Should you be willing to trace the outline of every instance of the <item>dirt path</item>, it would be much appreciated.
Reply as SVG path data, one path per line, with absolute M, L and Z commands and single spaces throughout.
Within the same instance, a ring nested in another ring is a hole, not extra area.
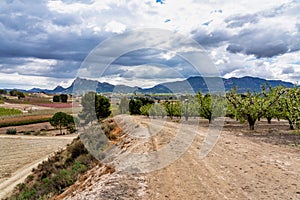
M 0 135 L 0 199 L 12 191 L 15 186 L 23 181 L 30 173 L 32 169 L 38 165 L 42 161 L 48 158 L 49 155 L 58 150 L 63 148 L 74 139 L 75 135 L 54 137 L 38 136 L 24 136 L 20 135 L 16 136 Z
M 110 164 L 115 166 L 116 171 L 110 174 L 102 174 L 103 167 L 91 170 L 84 178 L 77 182 L 77 187 L 73 187 L 65 193 L 67 199 L 161 199 L 183 200 L 216 199 L 300 199 L 300 153 L 299 149 L 284 146 L 280 146 L 252 140 L 246 137 L 242 137 L 237 129 L 233 132 L 223 131 L 217 143 L 211 152 L 203 159 L 199 159 L 199 151 L 207 132 L 207 127 L 190 124 L 187 128 L 182 130 L 185 135 L 196 133 L 193 142 L 180 158 L 163 168 L 159 167 L 161 163 L 171 159 L 174 154 L 179 152 L 178 146 L 172 146 L 170 153 L 163 156 L 159 155 L 154 159 L 149 152 L 159 152 L 178 135 L 178 123 L 165 122 L 163 128 L 159 128 L 162 123 L 160 119 L 152 120 L 142 117 L 130 117 L 123 116 L 117 120 L 119 124 L 128 135 L 109 154 Z M 140 158 L 136 160 L 132 157 L 133 153 Z M 147 132 L 147 130 L 154 130 L 155 134 Z M 190 140 L 183 138 L 183 143 Z M 146 139 L 147 134 L 153 137 Z M 144 168 L 148 172 L 142 172 Z M 158 169 L 154 170 L 156 165 Z

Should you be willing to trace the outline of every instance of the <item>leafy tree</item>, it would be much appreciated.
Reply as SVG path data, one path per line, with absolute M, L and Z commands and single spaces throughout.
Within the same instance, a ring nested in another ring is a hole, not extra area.
M 68 95 L 66 94 L 62 94 L 60 95 L 54 95 L 53 98 L 53 102 L 61 102 L 66 103 L 68 99 Z
M 267 120 L 270 125 L 273 118 L 280 118 L 279 106 L 280 107 L 282 106 L 280 105 L 279 104 L 279 100 L 275 102 L 274 102 L 273 106 L 271 106 L 266 110 L 265 111 L 263 115 Z M 262 85 L 262 98 L 267 98 L 272 99 L 272 98 L 277 96 L 278 92 L 279 94 L 281 90 L 285 90 L 284 89 L 283 87 L 277 87 L 273 88 L 268 84 L 264 84 L 266 85 Z M 259 118 L 258 119 L 259 121 Z
M 154 104 L 152 104 L 149 110 L 149 115 L 154 117 L 157 116 L 161 116 L 162 118 L 167 115 L 167 113 L 164 106 L 162 104 L 156 103 Z
M 186 121 L 187 121 L 189 117 L 195 117 L 199 116 L 199 108 L 200 110 L 199 104 L 196 99 L 195 97 L 189 96 L 188 98 L 181 102 L 181 110 L 184 116 Z
M 58 112 L 54 114 L 50 120 L 50 124 L 55 127 L 60 129 L 60 134 L 62 134 L 62 128 L 65 127 L 71 127 L 71 125 L 74 125 L 74 121 L 72 116 L 63 112 Z
M 141 114 L 147 116 L 149 116 L 149 111 L 152 105 L 150 104 L 145 104 L 147 105 L 143 105 L 140 109 Z
M 143 105 L 142 101 L 139 99 L 136 100 L 132 99 L 129 101 L 129 111 L 131 115 L 139 115 L 141 114 L 140 109 Z
M 225 100 L 223 96 L 214 94 L 207 94 L 203 95 L 200 90 L 195 96 L 196 99 L 199 105 L 199 116 L 209 120 L 209 123 L 213 122 L 211 121 L 218 117 L 224 116 L 226 111 L 227 105 Z
M 111 114 L 110 105 L 109 99 L 102 95 L 98 95 L 94 92 L 87 92 L 82 98 L 82 99 L 81 103 L 83 108 L 81 113 L 79 115 L 80 118 L 84 120 L 86 124 L 92 122 L 94 119 L 96 115 L 97 120 L 108 117 Z
M 165 109 L 167 116 L 169 116 L 172 120 L 173 118 L 174 117 L 180 117 L 181 119 L 181 105 L 179 101 L 171 100 L 164 102 L 164 105 Z
M 105 118 L 109 116 L 110 116 L 111 112 L 110 107 L 111 107 L 109 99 L 102 95 L 96 95 L 95 104 L 96 113 L 97 119 L 100 119 Z
M 0 89 L 0 94 L 2 94 L 6 95 L 7 93 L 7 91 L 2 89 Z
M 68 95 L 66 94 L 61 94 L 60 97 L 60 102 L 62 102 L 66 103 L 68 99 Z
M 134 99 L 136 100 L 132 99 L 129 102 L 129 110 L 130 114 L 135 115 L 140 115 L 141 113 L 141 112 L 140 108 L 145 105 L 149 104 L 153 104 L 155 102 L 151 99 L 142 97 L 138 97 L 140 98 Z
M 60 96 L 56 95 L 54 95 L 53 98 L 53 102 L 60 102 Z
M 252 93 L 248 92 L 244 95 L 240 94 L 237 93 L 237 89 L 236 88 L 230 91 L 226 96 L 227 99 L 229 104 L 231 105 L 235 112 L 236 118 L 240 120 L 242 122 L 247 121 L 249 125 L 250 130 L 254 130 L 254 126 L 257 120 L 263 116 L 265 116 L 268 110 L 273 106 L 275 106 L 280 97 L 284 92 L 282 89 L 275 93 L 271 95 L 264 95 L 262 94 L 266 93 L 266 88 L 262 86 L 262 92 L 258 93 Z
M 8 93 L 10 93 L 10 96 L 16 96 L 19 98 L 17 99 L 25 98 L 25 96 L 23 92 L 19 91 L 14 89 L 15 90 L 12 90 Z
M 18 97 L 18 99 L 25 98 L 25 94 L 22 92 L 18 91 L 17 95 Z
M 287 120 L 288 120 L 289 124 L 291 130 L 294 130 L 296 128 L 300 128 L 300 88 L 296 86 L 294 88 L 290 88 L 284 89 L 287 91 L 286 92 L 279 100 L 278 106 L 277 108 L 281 117 Z
M 9 92 L 10 96 L 17 96 L 18 91 L 16 90 L 12 90 Z

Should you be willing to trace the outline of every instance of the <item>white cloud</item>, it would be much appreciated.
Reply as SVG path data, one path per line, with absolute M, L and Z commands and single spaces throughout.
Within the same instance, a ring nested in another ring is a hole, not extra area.
M 119 22 L 113 20 L 106 24 L 105 28 L 104 28 L 106 32 L 118 33 L 118 34 L 122 33 L 126 30 L 126 26 L 123 24 Z
M 60 86 L 66 87 L 70 86 L 70 85 L 73 80 L 74 79 L 62 79 L 39 76 L 21 75 L 17 73 L 8 74 L 6 73 L 0 73 L 0 78 L 1 76 L 0 83 L 1 87 L 11 89 L 11 88 L 26 89 L 30 89 L 35 87 L 40 88 L 49 89 L 53 89 L 58 85 L 62 85 Z

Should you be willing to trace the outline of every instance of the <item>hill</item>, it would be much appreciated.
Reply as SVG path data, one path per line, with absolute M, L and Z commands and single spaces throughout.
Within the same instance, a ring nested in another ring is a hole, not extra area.
M 269 80 L 258 78 L 248 76 L 240 78 L 230 78 L 228 79 L 216 77 L 204 77 L 194 76 L 182 81 L 169 82 L 156 85 L 154 87 L 148 88 L 133 87 L 122 85 L 114 85 L 107 83 L 103 83 L 96 81 L 78 78 L 73 82 L 71 86 L 67 88 L 64 92 L 67 93 L 72 93 L 74 90 L 78 93 L 85 90 L 95 90 L 99 93 L 113 92 L 116 93 L 134 93 L 134 92 L 147 94 L 148 93 L 192 93 L 197 92 L 200 90 L 205 93 L 209 91 L 207 84 L 208 82 L 213 84 L 222 81 L 224 84 L 225 92 L 237 86 L 239 92 L 245 92 L 249 91 L 253 92 L 257 92 L 261 90 L 261 86 L 267 82 L 273 87 L 279 86 L 292 87 L 295 85 L 289 82 L 285 82 L 280 80 Z
M 185 80 L 181 81 L 169 82 L 158 84 L 153 87 L 149 88 L 132 87 L 124 85 L 113 85 L 113 84 L 80 78 L 76 78 L 70 86 L 66 88 L 59 86 L 52 90 L 36 88 L 33 88 L 29 90 L 19 90 L 21 91 L 33 93 L 36 92 L 41 92 L 49 94 L 54 94 L 65 93 L 69 94 L 76 93 L 81 93 L 85 91 L 95 91 L 98 93 L 141 93 L 145 94 L 154 93 L 191 93 L 198 92 L 199 90 L 205 93 L 209 92 L 207 85 L 208 82 L 213 84 L 222 81 L 224 84 L 225 92 L 237 86 L 239 92 L 243 93 L 248 91 L 253 92 L 258 92 L 261 90 L 261 86 L 267 82 L 273 87 L 280 86 L 290 87 L 294 87 L 294 84 L 292 83 L 279 80 L 267 80 L 265 79 L 247 76 L 240 78 L 233 77 L 228 79 L 224 78 L 214 77 L 204 77 L 196 76 L 194 77 L 190 77 Z

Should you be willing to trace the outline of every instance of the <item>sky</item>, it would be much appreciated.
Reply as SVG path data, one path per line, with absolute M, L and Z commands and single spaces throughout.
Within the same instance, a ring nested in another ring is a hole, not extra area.
M 76 77 L 87 77 L 116 84 L 124 84 L 132 86 L 150 87 L 158 83 L 183 79 L 191 76 L 208 74 L 196 70 L 186 58 L 200 51 L 190 41 L 196 41 L 214 65 L 205 68 L 215 67 L 219 75 L 224 78 L 249 76 L 286 81 L 297 83 L 300 79 L 300 0 L 239 0 L 209 0 L 205 1 L 197 0 L 103 0 L 99 1 L 87 0 L 57 0 L 53 1 L 39 0 L 26 1 L 22 0 L 1 0 L 0 5 L 0 88 L 11 88 L 30 89 L 34 87 L 53 89 L 58 85 L 68 87 Z M 147 37 L 128 37 L 137 31 L 152 29 L 159 30 Z M 90 66 L 91 56 L 97 50 L 102 56 Z M 95 69 L 103 68 L 108 59 L 112 61 L 102 74 Z M 172 38 L 172 34 L 180 34 L 179 38 Z M 109 44 L 104 47 L 105 41 L 114 41 Z M 206 62 L 199 63 L 204 70 Z M 154 45 L 165 43 L 163 47 Z M 117 57 L 116 52 L 124 52 Z M 119 38 L 121 42 L 116 42 L 115 38 Z M 137 44 L 141 48 L 134 48 Z

